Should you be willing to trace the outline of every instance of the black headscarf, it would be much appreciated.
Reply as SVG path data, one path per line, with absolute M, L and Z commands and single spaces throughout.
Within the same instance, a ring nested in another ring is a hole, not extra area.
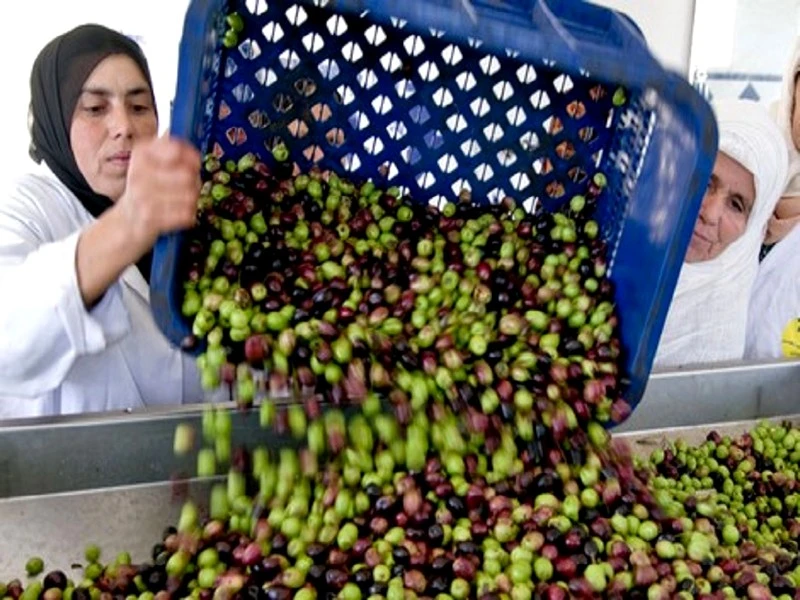
M 94 191 L 78 168 L 70 143 L 70 129 L 75 108 L 86 80 L 99 63 L 110 55 L 123 54 L 129 57 L 138 65 L 152 92 L 153 86 L 146 58 L 136 42 L 117 32 L 99 25 L 89 24 L 80 26 L 57 37 L 44 47 L 34 62 L 30 83 L 31 87 L 30 124 L 31 138 L 30 155 L 38 163 L 44 161 L 63 184 L 72 191 L 90 214 L 97 218 L 113 204 L 109 198 Z M 152 256 L 149 252 L 136 264 L 144 277 L 149 282 Z

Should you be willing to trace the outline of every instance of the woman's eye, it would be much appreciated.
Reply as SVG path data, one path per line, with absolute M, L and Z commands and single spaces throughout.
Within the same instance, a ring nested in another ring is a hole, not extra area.
M 83 107 L 85 111 L 91 114 L 97 114 L 101 113 L 104 109 L 104 106 L 100 105 L 91 105 Z
M 135 112 L 140 113 L 147 112 L 151 110 L 151 107 L 147 105 L 136 105 L 132 108 Z
M 744 203 L 741 199 L 737 198 L 732 198 L 728 201 L 734 211 L 738 213 L 745 213 L 745 207 Z

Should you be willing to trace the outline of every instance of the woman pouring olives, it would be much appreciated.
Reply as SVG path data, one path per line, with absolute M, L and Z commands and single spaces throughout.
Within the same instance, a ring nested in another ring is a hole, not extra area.
M 150 251 L 159 234 L 193 226 L 195 221 L 201 159 L 195 147 L 174 139 L 157 136 L 157 116 L 148 64 L 139 46 L 127 37 L 99 25 L 83 25 L 62 34 L 46 45 L 35 60 L 31 73 L 31 156 L 39 166 L 31 173 L 19 178 L 0 199 L 0 418 L 113 410 L 197 400 L 203 398 L 193 361 L 171 345 L 156 327 L 149 308 Z
M 655 368 L 738 360 L 744 357 L 749 299 L 758 268 L 759 252 L 770 216 L 781 193 L 787 170 L 787 152 L 780 132 L 764 108 L 750 101 L 725 101 L 714 106 L 719 132 L 719 149 L 675 291 L 654 363 Z

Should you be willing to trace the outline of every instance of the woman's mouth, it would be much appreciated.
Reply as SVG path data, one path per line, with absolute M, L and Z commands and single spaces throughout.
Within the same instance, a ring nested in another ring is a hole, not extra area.
M 108 160 L 114 164 L 127 166 L 130 160 L 131 152 L 118 152 L 111 156 Z
M 707 244 L 711 244 L 714 242 L 707 237 L 701 233 L 700 233 L 696 230 L 693 231 L 693 236 L 694 238 Z

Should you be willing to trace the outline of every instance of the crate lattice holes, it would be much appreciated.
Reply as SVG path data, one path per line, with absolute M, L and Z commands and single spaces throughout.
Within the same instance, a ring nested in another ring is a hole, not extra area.
M 372 178 L 378 184 L 397 185 L 414 199 L 440 204 L 468 190 L 475 201 L 497 203 L 508 194 L 533 213 L 541 202 L 548 211 L 585 188 L 586 179 L 598 169 L 608 151 L 617 176 L 635 181 L 635 166 L 629 157 L 642 155 L 648 126 L 640 117 L 632 124 L 640 133 L 625 140 L 638 146 L 634 153 L 608 147 L 617 118 L 642 114 L 641 109 L 620 111 L 611 103 L 615 86 L 595 81 L 585 73 L 569 75 L 545 58 L 535 64 L 519 60 L 515 51 L 507 50 L 504 56 L 482 50 L 482 42 L 472 39 L 465 44 L 454 43 L 441 31 L 430 29 L 425 37 L 407 29 L 406 22 L 395 18 L 385 24 L 331 11 L 326 1 L 309 4 L 260 0 L 232 1 L 229 6 L 244 16 L 245 29 L 240 33 L 237 47 L 220 52 L 217 96 L 209 99 L 214 128 L 207 132 L 207 146 L 216 156 L 239 156 L 248 150 L 263 155 L 280 142 L 288 145 L 300 171 L 315 165 L 363 180 Z M 613 214 L 624 210 L 624 197 L 608 198 L 602 209 Z M 614 228 L 604 227 L 603 232 L 613 249 Z M 606 223 L 621 222 L 619 213 L 602 217 Z

